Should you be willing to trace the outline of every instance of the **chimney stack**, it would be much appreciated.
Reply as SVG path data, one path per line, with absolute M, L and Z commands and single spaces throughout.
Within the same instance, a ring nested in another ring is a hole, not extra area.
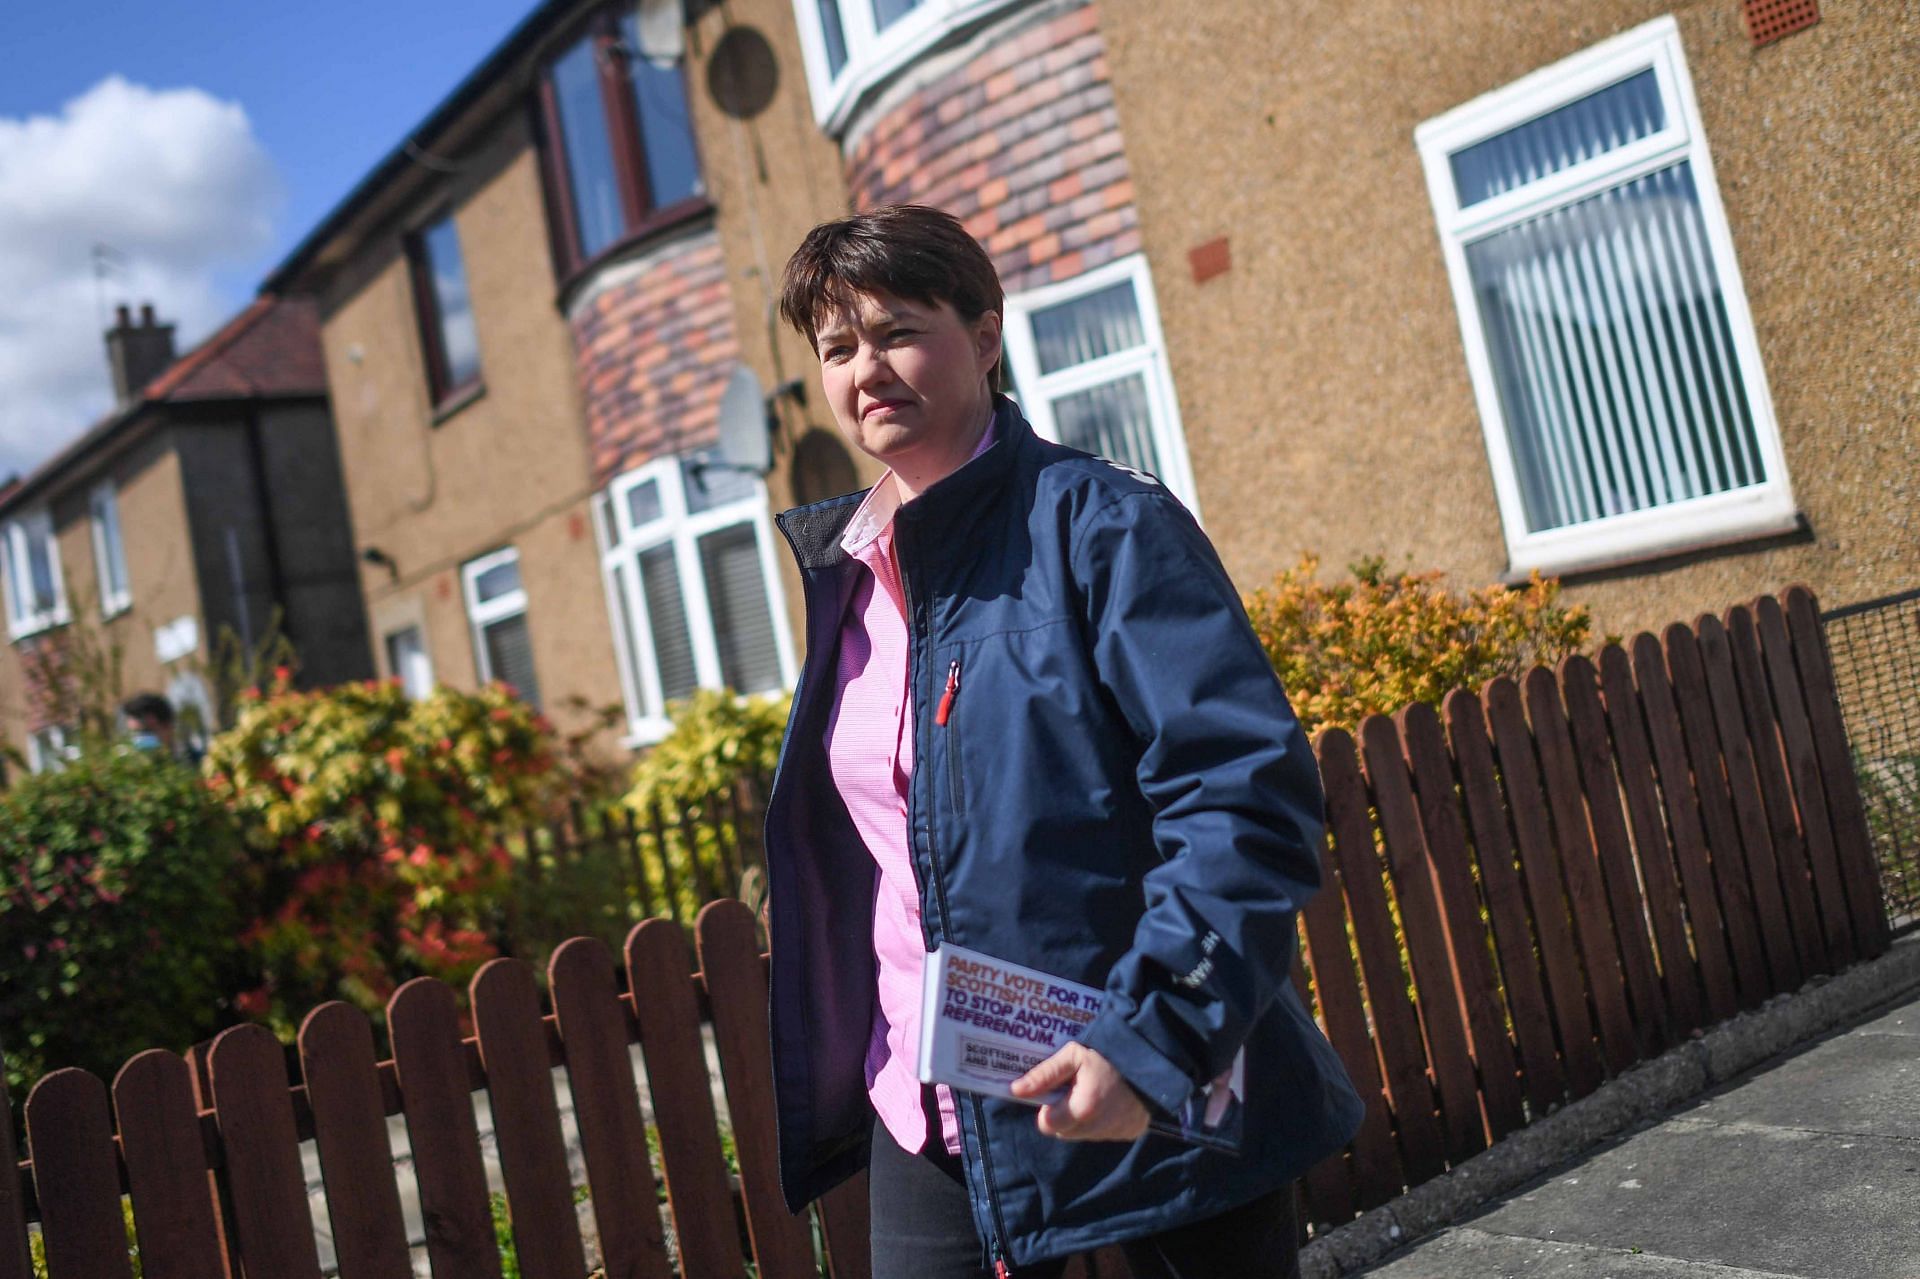
M 126 305 L 116 306 L 115 325 L 105 335 L 117 406 L 125 406 L 137 398 L 146 385 L 175 361 L 174 325 L 157 323 L 152 305 L 145 304 L 140 307 L 139 323 L 135 324 Z

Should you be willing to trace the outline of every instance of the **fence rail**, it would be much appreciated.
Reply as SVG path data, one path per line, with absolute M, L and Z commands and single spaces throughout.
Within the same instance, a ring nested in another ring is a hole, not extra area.
M 1323 889 L 1305 908 L 1297 979 L 1368 1102 L 1356 1141 L 1305 1178 L 1308 1219 L 1324 1227 L 1384 1202 L 1703 1026 L 1889 945 L 1868 827 L 1814 598 L 1800 589 L 1468 692 L 1317 738 L 1329 818 Z M 315 1010 L 301 1028 L 294 1074 L 269 1031 L 242 1025 L 215 1039 L 202 1072 L 166 1051 L 141 1053 L 108 1086 L 80 1070 L 57 1071 L 36 1085 L 24 1107 L 29 1163 L 0 1159 L 0 1279 L 26 1279 L 29 1219 L 37 1215 L 51 1279 L 128 1275 L 121 1196 L 129 1193 L 145 1276 L 315 1277 L 320 1273 L 297 1143 L 313 1137 L 343 1276 L 411 1275 L 385 1119 L 404 1116 L 434 1274 L 500 1275 L 471 1094 L 488 1095 L 521 1275 L 531 1279 L 581 1279 L 591 1238 L 609 1275 L 742 1275 L 750 1258 L 765 1279 L 868 1274 L 864 1181 L 844 1185 L 803 1218 L 788 1216 L 777 1195 L 764 965 L 750 908 L 720 900 L 697 917 L 698 971 L 690 974 L 685 933 L 665 918 L 637 924 L 618 963 L 606 942 L 587 936 L 564 943 L 549 961 L 550 1013 L 527 963 L 495 959 L 471 983 L 469 1035 L 452 989 L 425 978 L 404 985 L 388 1006 L 392 1060 L 377 1061 L 367 1019 L 337 1003 Z M 588 1209 L 577 1215 L 553 1081 L 561 1066 L 580 1132 Z M 716 1044 L 738 1167 L 727 1165 L 703 1050 L 704 1025 Z M 1125 1275 L 1111 1253 L 1080 1262 L 1082 1274 Z M 641 1095 L 654 1117 L 659 1159 L 651 1159 Z M 628 1050 L 638 1043 L 646 1082 L 637 1087 Z
M 1828 610 L 1822 617 L 1833 666 L 1838 699 L 1844 715 L 1890 916 L 1901 929 L 1920 925 L 1920 588 Z

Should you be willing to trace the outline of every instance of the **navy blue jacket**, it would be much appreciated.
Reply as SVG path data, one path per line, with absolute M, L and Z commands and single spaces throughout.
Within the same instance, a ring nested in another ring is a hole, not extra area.
M 990 448 L 897 512 L 894 532 L 908 600 L 914 752 L 908 822 L 929 950 L 942 938 L 1106 990 L 1106 1003 L 1082 1041 L 1108 1058 L 1149 1104 L 1171 1114 L 1247 1046 L 1244 1148 L 1234 1155 L 1151 1134 L 1134 1143 L 1070 1143 L 1040 1135 L 1030 1106 L 962 1094 L 958 1109 L 974 1216 L 988 1256 L 1018 1265 L 1214 1216 L 1284 1184 L 1349 1141 L 1363 1109 L 1335 1054 L 1301 1004 L 1289 976 L 1297 910 L 1318 885 L 1323 802 L 1312 752 L 1212 548 L 1186 509 L 1153 479 L 1036 437 L 1010 401 L 1001 400 Z M 863 1074 L 876 993 L 871 918 L 876 870 L 833 786 L 823 741 L 834 692 L 838 634 L 861 568 L 838 545 L 861 494 L 788 511 L 778 519 L 804 575 L 808 647 L 767 818 L 773 1047 L 783 1191 L 795 1211 L 865 1165 L 873 1120 Z M 935 714 L 950 679 L 958 684 L 944 726 Z

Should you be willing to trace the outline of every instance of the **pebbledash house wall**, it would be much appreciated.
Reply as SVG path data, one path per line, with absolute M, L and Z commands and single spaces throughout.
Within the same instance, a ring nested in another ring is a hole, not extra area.
M 1669 12 L 1676 19 L 1777 418 L 1788 478 L 1809 531 L 1568 577 L 1568 596 L 1592 606 L 1601 631 L 1629 633 L 1803 581 L 1834 605 L 1920 585 L 1920 548 L 1912 515 L 1920 498 L 1920 217 L 1910 170 L 1920 132 L 1920 7 L 1821 0 L 1819 25 L 1758 48 L 1748 38 L 1738 0 L 1598 0 L 1584 4 L 1443 0 L 1410 8 L 1392 0 L 1359 0 L 1337 8 L 1224 0 L 1182 7 L 1174 22 L 1162 0 L 1101 0 L 1100 13 L 1185 429 L 1209 530 L 1238 582 L 1249 587 L 1315 549 L 1330 570 L 1372 552 L 1473 585 L 1498 580 L 1510 570 L 1456 309 L 1413 131 L 1423 122 Z M 1190 252 L 1225 237 L 1231 268 L 1200 283 L 1188 268 Z

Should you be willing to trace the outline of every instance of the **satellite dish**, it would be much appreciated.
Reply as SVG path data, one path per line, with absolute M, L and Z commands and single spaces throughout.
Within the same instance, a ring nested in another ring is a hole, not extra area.
M 772 425 L 761 384 L 752 369 L 743 363 L 737 363 L 730 377 L 720 402 L 718 417 L 719 455 L 723 464 L 763 476 L 772 469 L 771 445 Z
M 741 120 L 751 119 L 765 110 L 773 100 L 779 85 L 778 59 L 765 36 L 753 27 L 733 26 L 723 35 L 710 56 L 707 71 L 708 92 L 715 102 L 729 117 Z

